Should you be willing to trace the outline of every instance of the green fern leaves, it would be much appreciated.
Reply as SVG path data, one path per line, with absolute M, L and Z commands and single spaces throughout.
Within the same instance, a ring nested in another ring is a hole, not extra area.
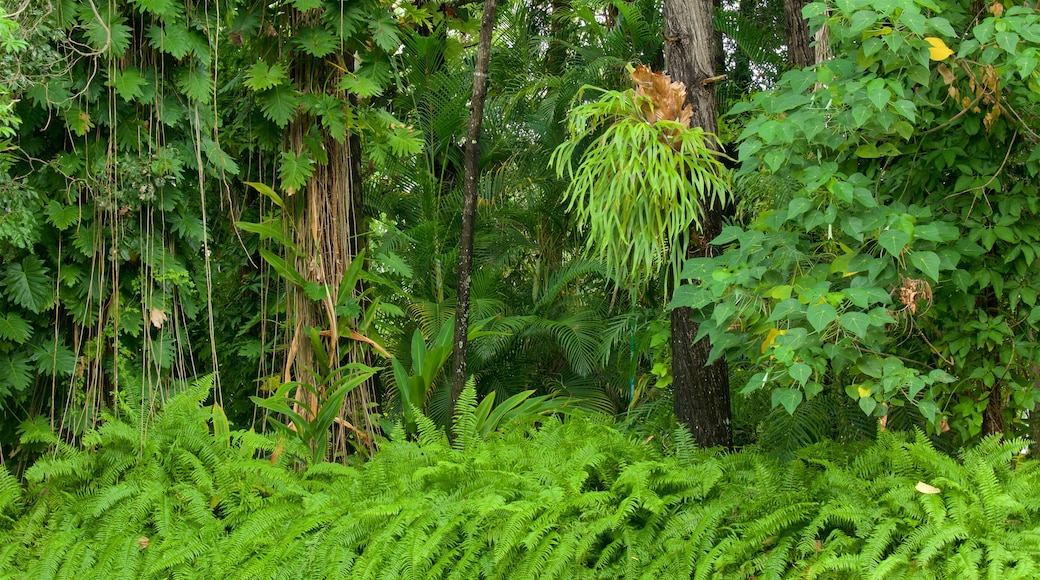
M 882 433 L 877 442 L 851 458 L 846 451 L 826 442 L 801 451 L 795 461 L 781 463 L 750 450 L 722 457 L 696 448 L 685 429 L 676 433 L 671 454 L 618 432 L 608 421 L 584 416 L 500 425 L 497 433 L 481 429 L 494 413 L 467 387 L 457 407 L 454 447 L 435 423 L 417 413 L 418 441 L 391 441 L 360 467 L 317 462 L 301 474 L 285 465 L 271 438 L 251 432 L 228 431 L 219 413 L 201 405 L 211 386 L 203 381 L 169 402 L 143 439 L 133 412 L 85 435 L 83 450 L 63 444 L 28 470 L 24 486 L 0 468 L 0 578 L 218 577 L 223 578 L 836 578 L 840 579 L 1034 577 L 1040 569 L 1040 475 L 1036 464 L 1017 459 L 1024 442 L 988 439 L 956 460 L 934 449 L 926 437 Z M 25 431 L 27 440 L 54 440 L 38 425 Z

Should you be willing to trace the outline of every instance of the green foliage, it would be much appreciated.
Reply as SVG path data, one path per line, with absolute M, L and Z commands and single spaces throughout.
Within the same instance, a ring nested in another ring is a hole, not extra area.
M 278 384 L 268 398 L 250 397 L 260 407 L 287 416 L 292 424 L 291 428 L 272 417 L 267 420 L 275 425 L 283 436 L 298 438 L 309 452 L 304 459 L 309 467 L 326 459 L 331 428 L 341 412 L 344 400 L 352 390 L 371 378 L 379 370 L 365 365 L 355 363 L 327 371 L 322 375 L 317 376 L 315 383 L 294 381 Z M 316 332 L 312 332 L 316 340 Z M 302 394 L 301 398 L 293 398 Z
M 598 101 L 577 106 L 570 113 L 567 124 L 569 136 L 554 152 L 550 161 L 559 175 L 570 178 L 567 194 L 568 210 L 574 211 L 579 229 L 588 228 L 587 250 L 598 259 L 603 259 L 612 273 L 622 280 L 644 283 L 666 265 L 676 277 L 685 254 L 690 226 L 698 227 L 704 206 L 725 204 L 729 189 L 723 166 L 711 146 L 713 136 L 678 120 L 647 118 L 659 104 L 631 89 L 624 92 L 605 91 Z M 572 164 L 581 151 L 577 169 Z
M 1023 442 L 988 439 L 956 460 L 935 450 L 923 435 L 883 434 L 875 444 L 850 451 L 826 444 L 800 451 L 798 460 L 781 465 L 751 450 L 723 457 L 696 449 L 685 429 L 677 430 L 666 452 L 621 433 L 599 419 L 580 416 L 567 419 L 518 417 L 500 424 L 500 432 L 484 432 L 472 385 L 460 397 L 453 446 L 439 429 L 419 415 L 419 441 L 391 440 L 368 462 L 355 467 L 320 462 L 299 473 L 280 459 L 281 445 L 255 432 L 227 431 L 221 411 L 200 406 L 212 385 L 204 381 L 171 399 L 146 431 L 139 429 L 133 412 L 85 434 L 83 448 L 63 444 L 27 471 L 25 487 L 4 470 L 0 478 L 0 577 L 162 578 L 179 576 L 237 578 L 322 577 L 478 578 L 487 577 L 589 578 L 650 577 L 739 578 L 901 578 L 1034 577 L 1040 564 L 1040 471 L 1035 463 L 1017 459 Z
M 688 261 L 682 275 L 698 283 L 680 288 L 673 303 L 698 309 L 702 333 L 710 335 L 717 354 L 750 361 L 758 367 L 743 391 L 770 390 L 773 404 L 791 411 L 825 390 L 848 393 L 866 414 L 880 419 L 898 407 L 913 408 L 935 434 L 950 428 L 960 440 L 971 440 L 989 432 L 1023 432 L 1023 411 L 1034 409 L 1040 285 L 1035 262 L 1040 253 L 1040 206 L 1032 192 L 1040 179 L 1037 146 L 1040 141 L 1040 73 L 1027 63 L 1035 61 L 1040 20 L 1034 12 L 995 4 L 977 20 L 962 3 L 878 2 L 811 3 L 804 12 L 815 26 L 828 25 L 834 58 L 809 69 L 787 72 L 775 88 L 734 107 L 732 114 L 753 113 L 741 136 L 742 175 L 792 186 L 791 196 L 744 227 L 729 227 L 714 242 L 728 246 L 720 257 Z

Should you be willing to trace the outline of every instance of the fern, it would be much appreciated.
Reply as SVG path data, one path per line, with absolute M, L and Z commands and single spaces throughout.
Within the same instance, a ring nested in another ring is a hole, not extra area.
M 256 433 L 237 431 L 217 436 L 207 424 L 213 414 L 201 405 L 206 389 L 197 385 L 170 400 L 145 431 L 114 417 L 84 437 L 89 447 L 59 446 L 53 456 L 37 461 L 24 484 L 0 469 L 0 578 L 154 578 L 207 577 L 244 578 L 620 578 L 930 578 L 1035 577 L 1040 560 L 1040 470 L 1034 462 L 1016 460 L 1020 443 L 988 440 L 956 459 L 937 451 L 924 435 L 882 433 L 877 441 L 851 455 L 827 441 L 799 450 L 797 460 L 782 463 L 756 448 L 725 456 L 697 449 L 684 430 L 674 433 L 667 451 L 615 428 L 607 419 L 578 415 L 506 423 L 484 434 L 472 384 L 458 405 L 454 446 L 430 419 L 417 415 L 418 438 L 387 440 L 369 462 L 354 466 L 318 463 L 301 472 L 271 454 L 283 443 Z M 917 491 L 920 480 L 937 486 L 939 494 Z

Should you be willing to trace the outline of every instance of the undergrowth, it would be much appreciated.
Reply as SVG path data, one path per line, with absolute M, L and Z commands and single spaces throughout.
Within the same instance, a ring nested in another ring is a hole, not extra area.
M 322 463 L 300 472 L 292 456 L 303 451 L 255 433 L 210 428 L 213 413 L 201 405 L 208 389 L 202 384 L 170 401 L 156 421 L 143 432 L 132 415 L 109 420 L 75 447 L 52 440 L 55 451 L 28 470 L 24 484 L 0 468 L 0 578 L 633 578 L 1040 578 L 1040 485 L 1036 463 L 1018 460 L 1022 442 L 989 439 L 955 459 L 936 451 L 923 435 L 886 433 L 854 455 L 833 444 L 815 445 L 784 464 L 751 449 L 725 456 L 697 449 L 685 431 L 676 432 L 666 453 L 648 441 L 620 433 L 607 420 L 581 416 L 514 423 L 486 436 L 478 428 L 472 389 L 460 401 L 453 442 L 421 415 L 416 442 L 397 434 L 369 462 L 356 466 Z M 27 438 L 48 439 L 48 433 L 26 433 Z

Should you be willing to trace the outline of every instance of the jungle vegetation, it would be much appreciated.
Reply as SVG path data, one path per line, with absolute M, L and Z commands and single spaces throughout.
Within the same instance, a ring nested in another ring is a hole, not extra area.
M 1040 564 L 1040 482 L 1030 440 L 1040 440 L 1040 7 L 1026 0 L 545 0 L 104 0 L 3 0 L 0 11 L 0 578 L 443 578 L 1036 578 Z

